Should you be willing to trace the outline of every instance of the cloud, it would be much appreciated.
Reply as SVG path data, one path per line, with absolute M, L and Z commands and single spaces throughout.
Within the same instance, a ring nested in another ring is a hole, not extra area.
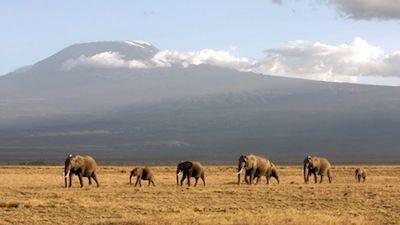
M 376 19 L 381 20 L 400 19 L 400 4 L 399 0 L 325 0 L 325 2 L 334 6 L 341 12 L 343 16 L 348 17 L 354 19 L 365 20 L 369 20 Z
M 399 66 L 400 60 L 400 52 L 395 52 L 391 54 L 387 54 L 380 48 L 370 44 L 358 36 L 352 42 L 338 45 L 330 45 L 317 42 L 311 43 L 304 41 L 295 41 L 279 47 L 265 50 L 266 56 L 260 60 L 253 66 L 252 71 L 265 74 L 291 76 L 299 77 L 318 80 L 348 82 L 357 82 L 358 78 L 364 76 L 381 76 L 400 77 L 400 70 Z
M 158 67 L 168 67 L 172 65 L 179 65 L 185 67 L 192 65 L 208 64 L 212 65 L 232 68 L 239 69 L 243 69 L 249 66 L 253 62 L 246 58 L 242 58 L 233 56 L 231 52 L 221 50 L 205 49 L 204 50 L 188 52 L 189 53 L 181 53 L 177 51 L 172 51 L 166 50 L 158 52 L 151 60 L 154 65 Z
M 163 50 L 158 52 L 149 60 L 140 61 L 132 59 L 133 60 L 124 60 L 124 56 L 116 52 L 103 52 L 90 57 L 83 55 L 75 59 L 68 59 L 62 66 L 62 70 L 70 70 L 79 67 L 89 67 L 112 68 L 140 68 L 163 67 L 179 66 L 186 67 L 193 65 L 207 64 L 238 69 L 244 69 L 253 63 L 252 61 L 246 58 L 235 57 L 228 51 L 208 49 L 183 53 L 176 51 Z
M 312 0 L 309 2 L 313 2 L 317 4 L 329 5 L 334 7 L 338 11 L 341 16 L 357 20 L 400 20 L 400 0 Z M 271 0 L 273 4 L 281 5 L 290 3 L 295 2 L 304 2 L 304 0 Z
M 147 68 L 146 64 L 140 61 L 136 60 L 128 60 L 128 61 L 123 59 L 123 55 L 121 55 L 117 52 L 113 52 L 107 51 L 109 52 L 103 52 L 90 57 L 83 55 L 76 59 L 70 59 L 65 62 L 62 66 L 62 70 L 70 70 L 76 67 L 90 67 L 111 68 Z
M 283 0 L 272 0 L 272 4 L 273 3 L 280 5 L 283 3 Z
M 126 60 L 123 55 L 116 52 L 105 52 L 90 56 L 83 55 L 75 59 L 69 59 L 62 65 L 62 69 L 69 70 L 79 67 L 124 68 L 186 67 L 193 65 L 207 64 L 217 66 L 236 69 L 242 71 L 247 71 L 270 75 L 285 76 L 325 81 L 346 82 L 356 83 L 363 80 L 376 80 L 385 77 L 396 77 L 400 80 L 400 51 L 396 51 L 392 53 L 387 53 L 379 47 L 371 44 L 358 36 L 352 42 L 336 45 L 331 45 L 318 42 L 313 43 L 302 40 L 290 42 L 278 47 L 268 49 L 264 51 L 265 56 L 257 60 L 236 56 L 230 51 L 209 49 L 205 49 L 197 51 L 184 52 L 165 50 L 159 51 L 150 58 L 145 60 Z

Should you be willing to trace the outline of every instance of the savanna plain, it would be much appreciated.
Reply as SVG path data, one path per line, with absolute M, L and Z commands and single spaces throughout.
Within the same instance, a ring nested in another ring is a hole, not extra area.
M 328 185 L 326 177 L 323 184 L 303 183 L 302 166 L 278 166 L 281 181 L 278 185 L 274 179 L 269 185 L 265 185 L 265 176 L 260 184 L 253 186 L 244 184 L 237 186 L 236 166 L 206 166 L 206 188 L 200 180 L 197 187 L 177 187 L 175 177 L 176 168 L 172 166 L 151 167 L 155 174 L 156 187 L 148 187 L 144 180 L 140 189 L 129 185 L 129 177 L 132 167 L 108 166 L 99 166 L 97 172 L 101 187 L 97 188 L 95 184 L 89 186 L 87 178 L 84 178 L 84 188 L 80 188 L 78 179 L 75 175 L 72 188 L 64 188 L 63 166 L 0 166 L 0 224 L 116 224 L 120 225 L 189 224 L 305 224 L 313 225 L 328 224 L 400 224 L 400 166 L 365 166 L 368 172 L 367 183 L 356 183 L 354 175 L 355 166 L 334 166 L 333 171 L 333 183 Z

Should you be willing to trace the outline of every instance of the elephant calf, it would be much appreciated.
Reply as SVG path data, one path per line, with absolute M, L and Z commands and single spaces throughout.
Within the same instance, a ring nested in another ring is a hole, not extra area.
M 137 177 L 137 178 L 135 185 L 136 188 L 138 184 L 139 184 L 141 188 L 141 180 L 147 180 L 149 181 L 148 186 L 152 185 L 155 186 L 154 177 L 153 173 L 149 168 L 145 167 L 146 168 L 134 168 L 131 172 L 130 179 L 130 183 L 132 186 L 132 177 Z
M 363 182 L 365 182 L 367 174 L 366 170 L 362 168 L 357 168 L 355 171 L 355 176 L 356 180 L 360 183 L 362 179 Z
M 201 178 L 205 187 L 206 183 L 205 182 L 205 174 L 204 169 L 201 163 L 199 162 L 194 162 L 186 161 L 184 162 L 180 162 L 177 167 L 176 176 L 177 187 L 179 184 L 179 175 L 183 173 L 180 183 L 181 187 L 183 185 L 183 181 L 187 178 L 187 183 L 189 187 L 190 185 L 190 177 L 194 177 L 196 181 L 194 185 L 195 186 L 197 185 L 199 177 L 200 178 Z
M 272 163 L 271 162 L 271 167 L 268 168 L 266 172 L 266 174 L 264 174 L 267 178 L 266 184 L 267 183 L 268 185 L 271 178 L 272 177 L 273 177 L 278 181 L 276 182 L 280 183 L 278 172 L 276 166 Z M 258 184 L 261 179 L 262 174 L 259 173 L 259 170 L 256 170 L 256 174 L 255 172 L 254 177 L 256 183 L 254 184 Z M 251 175 L 251 170 L 246 170 L 245 176 L 245 180 L 246 184 L 249 184 L 248 176 L 249 178 Z

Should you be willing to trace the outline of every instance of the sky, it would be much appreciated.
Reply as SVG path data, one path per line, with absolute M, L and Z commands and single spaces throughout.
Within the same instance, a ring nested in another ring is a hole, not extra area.
M 392 85 L 400 85 L 400 0 L 263 0 L 241 1 L 237 0 L 169 1 L 80 1 L 76 0 L 64 1 L 30 1 L 2 1 L 0 9 L 0 74 L 5 74 L 23 66 L 32 64 L 51 55 L 72 44 L 97 41 L 126 40 L 142 40 L 151 43 L 160 49 L 185 55 L 193 53 L 221 54 L 217 56 L 206 56 L 212 59 L 217 58 L 223 53 L 236 60 L 240 58 L 241 64 L 228 64 L 233 68 L 267 74 L 298 77 L 319 80 L 360 83 Z

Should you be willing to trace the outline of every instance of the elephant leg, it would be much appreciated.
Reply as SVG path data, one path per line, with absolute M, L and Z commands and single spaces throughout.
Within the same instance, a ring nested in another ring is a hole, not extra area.
M 180 182 L 180 186 L 184 185 L 183 184 L 183 182 L 187 175 L 184 173 L 182 177 Z
M 256 186 L 259 182 L 260 182 L 261 178 L 262 177 L 255 177 L 254 180 Z
M 78 175 L 81 188 L 83 188 L 83 184 L 82 173 L 79 173 Z
M 70 173 L 69 178 L 69 187 L 72 187 L 73 175 L 74 174 Z
M 148 184 L 149 187 L 151 184 L 151 179 L 149 179 Z
M 308 169 L 308 172 L 306 176 L 306 183 L 310 182 L 309 181 L 309 178 L 312 174 L 313 173 L 309 170 L 311 169 Z
M 188 175 L 187 178 L 187 184 L 190 188 L 190 181 L 191 175 Z
M 327 174 L 329 182 L 330 184 L 332 181 L 331 171 L 330 168 L 327 172 Z
M 316 184 L 317 182 L 317 173 L 316 172 L 312 173 L 314 174 L 314 178 Z
M 199 177 L 197 177 L 196 176 L 195 181 L 194 187 L 196 187 L 198 182 Z
M 203 182 L 203 185 L 206 186 L 204 172 L 202 175 L 201 173 L 201 178 Z
M 89 185 L 91 185 L 92 184 L 91 177 L 88 177 Z
M 142 187 L 141 180 L 140 178 L 139 181 L 139 186 Z
M 93 172 L 92 177 L 96 183 L 97 185 L 98 188 L 100 186 L 98 181 L 96 173 L 94 173 Z
M 249 184 L 248 177 L 249 176 L 245 175 L 245 180 L 246 184 Z
M 324 177 L 321 173 L 320 178 L 320 182 L 318 183 L 322 183 L 323 181 L 323 177 Z
M 254 178 L 255 172 L 256 171 L 251 170 L 250 175 L 250 185 L 253 185 Z
M 137 187 L 138 183 L 139 185 L 140 177 L 138 175 L 136 182 L 135 183 L 135 187 Z
M 156 186 L 154 181 L 155 180 L 151 179 L 151 182 L 154 187 Z

